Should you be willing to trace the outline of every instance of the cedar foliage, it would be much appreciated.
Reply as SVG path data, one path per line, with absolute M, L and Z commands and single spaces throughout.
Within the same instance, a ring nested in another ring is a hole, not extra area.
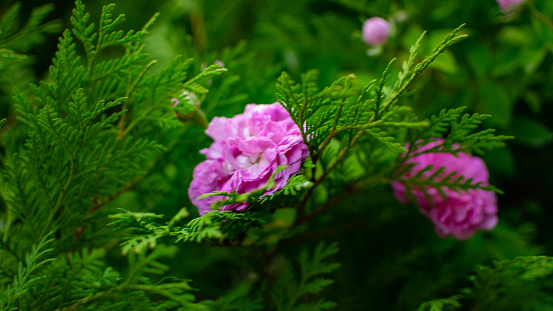
M 280 252 L 282 247 L 305 234 L 316 217 L 357 191 L 372 189 L 398 179 L 408 188 L 447 187 L 455 190 L 482 189 L 498 191 L 495 187 L 436 173 L 426 178 L 420 173 L 404 179 L 405 170 L 398 170 L 408 158 L 417 154 L 417 148 L 443 136 L 443 144 L 423 152 L 478 152 L 502 146 L 508 137 L 477 128 L 489 115 L 463 113 L 463 107 L 445 110 L 422 121 L 408 105 L 401 105 L 401 98 L 426 68 L 447 48 L 465 38 L 459 26 L 422 59 L 418 55 L 423 36 L 415 42 L 396 79 L 391 79 L 391 61 L 380 78 L 360 88 L 354 83 L 355 75 L 347 75 L 321 89 L 317 70 L 306 71 L 297 82 L 284 71 L 277 80 L 275 97 L 292 116 L 310 150 L 310 159 L 304 163 L 302 172 L 290 179 L 285 187 L 269 197 L 262 194 L 272 183 L 251 193 L 212 193 L 227 197 L 204 216 L 192 217 L 185 207 L 168 218 L 119 199 L 132 190 L 140 190 L 158 182 L 161 164 L 181 138 L 178 133 L 194 131 L 194 122 L 204 126 L 207 121 L 202 108 L 209 108 L 239 81 L 241 77 L 228 75 L 214 79 L 228 70 L 218 65 L 211 65 L 198 72 L 196 60 L 177 55 L 166 67 L 153 69 L 156 65 L 144 51 L 145 39 L 156 19 L 157 13 L 139 30 L 117 30 L 125 20 L 125 14 L 114 16 L 115 4 L 103 6 L 99 22 L 94 23 L 81 0 L 77 0 L 71 19 L 72 28 L 63 31 L 47 77 L 27 90 L 15 89 L 12 100 L 18 123 L 24 127 L 25 144 L 10 147 L 3 161 L 2 196 L 8 208 L 1 214 L 0 265 L 0 310 L 265 310 L 325 310 L 337 307 L 336 303 L 322 295 L 334 282 L 332 275 L 339 266 L 335 260 L 338 244 L 319 243 L 313 248 L 303 247 L 296 261 Z M 260 253 L 261 260 L 234 290 L 213 299 L 196 300 L 192 281 L 171 275 L 171 266 L 165 262 L 176 256 L 185 242 L 217 247 L 250 248 Z M 432 300 L 421 305 L 420 310 L 456 310 L 464 300 L 480 307 L 492 303 L 488 297 L 513 296 L 519 287 L 529 286 L 538 303 L 549 304 L 547 278 L 551 273 L 550 258 L 525 257 L 477 269 L 472 279 L 474 286 L 450 298 Z M 11 27 L 18 11 L 17 3 L 4 16 L 1 23 L 0 60 L 24 57 L 15 52 L 26 36 L 28 44 L 36 43 L 44 32 L 52 29 L 42 22 L 51 7 L 45 6 L 33 11 L 26 25 L 16 33 Z M 220 211 L 218 207 L 235 202 L 249 202 L 251 207 L 242 212 Z M 225 52 L 230 61 L 244 50 L 243 44 Z M 126 263 L 122 264 L 109 256 L 118 245 Z M 240 94 L 220 101 L 221 105 L 232 105 L 243 99 Z M 180 99 L 181 104 L 171 109 L 172 98 Z M 140 195 L 154 197 L 155 187 Z M 16 71 L 20 68 L 1 67 L 0 71 Z M 513 303 L 506 299 L 501 311 Z M 201 109 L 194 97 L 204 104 Z

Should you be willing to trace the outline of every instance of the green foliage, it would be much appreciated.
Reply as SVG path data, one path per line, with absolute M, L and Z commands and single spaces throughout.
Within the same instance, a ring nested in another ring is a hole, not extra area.
M 432 300 L 421 304 L 417 311 L 441 311 L 454 310 L 458 310 L 457 308 L 463 306 L 459 303 L 458 299 L 462 297 L 461 295 L 456 295 L 458 296 L 454 296 L 446 298 Z
M 298 258 L 299 269 L 299 273 L 294 272 L 294 268 L 290 262 L 287 262 L 282 275 L 278 280 L 271 295 L 277 310 L 326 310 L 337 306 L 334 302 L 328 301 L 322 298 L 316 299 L 312 296 L 319 293 L 328 286 L 334 283 L 332 279 L 321 277 L 322 274 L 329 274 L 341 266 L 337 263 L 327 263 L 328 257 L 337 254 L 339 250 L 336 242 L 327 246 L 323 243 L 319 243 L 311 257 L 305 249 L 304 249 Z M 300 303 L 302 297 L 307 297 L 308 303 Z
M 275 96 L 287 110 L 300 129 L 305 140 L 309 145 L 311 158 L 315 164 L 332 139 L 342 133 L 348 134 L 349 146 L 346 150 L 350 148 L 362 134 L 367 134 L 395 153 L 400 153 L 405 151 L 402 145 L 390 134 L 394 129 L 403 128 L 423 130 L 429 127 L 428 121 L 405 121 L 406 115 L 411 111 L 407 107 L 395 105 L 399 97 L 434 59 L 448 47 L 466 37 L 466 35 L 456 35 L 461 27 L 451 33 L 423 60 L 413 68 L 415 59 L 422 40 L 422 35 L 410 50 L 409 60 L 403 63 L 403 71 L 399 73 L 399 78 L 396 83 L 392 95 L 387 91 L 387 84 L 391 75 L 388 73 L 393 61 L 389 63 L 378 82 L 373 81 L 363 88 L 356 102 L 349 103 L 352 97 L 358 94 L 354 88 L 352 81 L 355 77 L 351 75 L 337 80 L 320 92 L 316 83 L 317 71 L 310 71 L 302 75 L 302 81 L 299 85 L 291 79 L 288 74 L 283 73 L 279 79 L 277 85 L 278 92 Z
M 242 310 L 247 311 L 260 310 L 264 310 L 263 300 L 259 293 L 252 298 L 250 292 L 251 288 L 251 284 L 246 284 L 245 286 L 241 286 L 235 289 L 228 294 L 224 296 L 219 297 L 216 301 L 208 304 L 210 310 L 214 310 L 223 311 L 227 310 L 232 311 L 237 311 Z M 262 286 L 259 291 L 260 293 L 264 293 L 266 289 L 266 286 Z
M 113 5 L 104 6 L 97 33 L 82 1 L 77 1 L 71 20 L 74 28 L 63 33 L 47 79 L 32 87 L 32 95 L 16 90 L 14 99 L 19 121 L 24 124 L 27 137 L 25 144 L 16 153 L 8 154 L 5 163 L 3 195 L 7 204 L 7 211 L 3 218 L 0 267 L 4 272 L 0 280 L 2 284 L 13 283 L 4 299 L 8 307 L 17 306 L 21 309 L 42 307 L 47 311 L 49 307 L 74 309 L 84 307 L 95 309 L 100 304 L 119 299 L 119 295 L 126 296 L 114 308 L 123 308 L 135 303 L 131 297 L 144 295 L 143 291 L 163 296 L 165 300 L 155 300 L 153 304 L 162 309 L 188 306 L 194 297 L 184 293 L 190 289 L 186 282 L 172 282 L 160 284 L 146 283 L 135 274 L 121 284 L 119 275 L 109 268 L 104 269 L 103 251 L 95 251 L 51 265 L 42 262 L 33 266 L 31 261 L 23 266 L 20 259 L 30 252 L 36 257 L 40 255 L 33 245 L 43 245 L 48 233 L 54 230 L 57 238 L 50 241 L 52 259 L 68 251 L 100 245 L 107 229 L 100 229 L 107 220 L 101 216 L 107 204 L 140 183 L 155 162 L 155 155 L 166 152 L 167 148 L 153 138 L 141 138 L 136 126 L 142 131 L 163 128 L 157 134 L 163 138 L 171 128 L 165 125 L 181 126 L 170 107 L 170 98 L 186 88 L 207 92 L 202 86 L 207 78 L 225 71 L 218 68 L 211 68 L 185 83 L 189 62 L 177 57 L 171 65 L 152 75 L 145 75 L 153 64 L 142 51 L 143 41 L 156 15 L 138 33 L 131 30 L 125 33 L 116 29 L 124 20 L 124 14 L 112 19 Z M 137 247 L 139 259 L 130 254 L 131 266 L 137 261 L 141 265 L 136 272 L 152 270 L 149 261 L 163 271 L 168 267 L 156 265 L 157 257 L 176 252 L 158 245 L 151 255 L 144 255 L 143 248 Z M 38 24 L 51 7 L 47 6 L 32 14 L 29 23 L 19 34 L 40 33 Z M 22 291 L 36 292 L 56 285 L 65 286 L 51 292 L 39 294 L 43 299 L 31 303 Z M 30 275 L 38 267 L 48 270 L 49 276 L 34 282 Z M 8 25 L 19 7 L 14 6 L 8 16 L 3 25 Z M 62 284 L 58 280 L 69 271 L 75 275 Z M 85 52 L 84 59 L 78 54 L 77 44 L 81 44 Z M 16 42 L 17 36 L 7 37 L 11 31 L 1 32 L 11 42 Z M 99 291 L 90 290 L 95 282 L 102 284 Z M 115 47 L 123 48 L 120 53 L 106 52 Z M 148 309 L 151 304 L 144 303 L 143 308 Z
M 483 121 L 491 117 L 490 115 L 483 115 L 476 113 L 471 115 L 462 113 L 467 107 L 461 107 L 448 110 L 444 109 L 436 116 L 431 116 L 429 122 L 430 126 L 419 133 L 409 142 L 413 144 L 409 149 L 409 156 L 413 156 L 419 154 L 433 152 L 446 152 L 453 153 L 474 151 L 481 154 L 485 151 L 504 146 L 504 140 L 512 139 L 512 136 L 500 135 L 494 135 L 495 129 L 486 129 L 473 133 Z M 448 131 L 443 143 L 438 146 L 418 151 L 418 149 L 434 138 L 441 136 Z
M 17 2 L 10 6 L 4 11 L 0 10 L 0 113 L 1 117 L 8 116 L 12 107 L 10 99 L 14 94 L 13 89 L 16 87 L 23 91 L 27 91 L 29 83 L 34 82 L 35 76 L 29 67 L 34 61 L 33 55 L 27 55 L 32 48 L 42 43 L 47 35 L 59 31 L 61 25 L 56 21 L 44 22 L 55 6 L 48 4 L 33 8 L 25 23 L 21 23 L 22 7 L 21 3 Z
M 553 271 L 553 258 L 542 256 L 535 257 L 521 257 L 510 260 L 497 261 L 490 267 L 483 266 L 476 269 L 476 274 L 470 278 L 473 283 L 473 287 L 467 291 L 468 295 L 474 302 L 474 307 L 491 310 L 548 310 L 553 303 L 552 296 L 553 284 L 551 278 Z
M 173 237 L 177 242 L 181 241 L 186 242 L 200 242 L 208 240 L 213 242 L 220 243 L 225 239 L 226 243 L 236 241 L 237 237 L 252 228 L 259 227 L 265 222 L 263 220 L 249 214 L 231 211 L 213 211 L 191 220 L 185 226 L 175 226 L 176 222 L 189 216 L 187 210 L 183 209 L 164 225 L 160 225 L 154 222 L 155 219 L 161 218 L 164 216 L 151 213 L 138 213 L 128 212 L 111 215 L 110 218 L 117 219 L 110 225 L 118 225 L 115 230 L 132 230 L 135 234 L 122 243 L 122 251 L 125 254 L 132 250 L 137 254 L 149 248 L 155 248 L 158 239 L 169 237 Z
M 404 166 L 396 171 L 393 178 L 400 181 L 406 188 L 408 194 L 412 194 L 411 190 L 418 189 L 426 195 L 429 188 L 434 188 L 445 197 L 444 187 L 457 191 L 467 191 L 471 189 L 481 189 L 503 193 L 499 188 L 469 179 L 455 173 L 444 174 L 444 167 L 435 167 L 429 165 L 421 169 L 415 174 L 409 176 L 405 175 L 414 167 L 413 163 L 403 163 L 409 158 L 426 153 L 445 152 L 455 154 L 462 152 L 468 153 L 472 151 L 483 153 L 484 149 L 492 149 L 504 146 L 504 141 L 513 137 L 502 135 L 495 135 L 493 129 L 487 129 L 471 133 L 490 115 L 471 114 L 461 114 L 467 107 L 461 107 L 448 110 L 444 109 L 437 115 L 432 116 L 427 121 L 429 126 L 417 132 L 417 128 L 412 132 L 408 144 L 408 149 L 398 160 Z M 437 137 L 441 138 L 444 133 L 448 133 L 443 140 L 430 147 L 424 146 L 435 141 Z
M 174 256 L 177 250 L 174 246 L 159 245 L 152 253 L 129 254 L 129 270 L 124 276 L 111 267 L 106 267 L 105 260 L 105 251 L 96 249 L 91 251 L 84 250 L 80 253 L 71 254 L 66 258 L 57 261 L 45 269 L 42 277 L 22 301 L 21 309 L 52 310 L 56 309 L 65 310 L 129 310 L 150 310 L 154 308 L 158 310 L 170 310 L 181 308 L 188 310 L 207 310 L 205 307 L 193 304 L 194 296 L 189 293 L 192 289 L 187 281 L 170 278 L 163 278 L 158 281 L 154 281 L 153 276 L 164 276 L 170 268 L 161 262 L 161 258 Z
M 310 71 L 302 75 L 302 82 L 298 84 L 284 72 L 278 80 L 276 97 L 287 110 L 299 128 L 309 147 L 312 162 L 323 167 L 323 172 L 313 171 L 309 177 L 315 188 L 325 182 L 331 189 L 335 183 L 352 183 L 351 178 L 337 176 L 335 170 L 347 167 L 344 163 L 346 159 L 360 156 L 354 154 L 355 144 L 362 140 L 371 140 L 376 148 L 383 147 L 392 154 L 385 157 L 396 157 L 395 163 L 385 159 L 383 163 L 376 162 L 373 166 L 384 165 L 386 168 L 366 168 L 372 172 L 377 172 L 376 176 L 366 176 L 365 180 L 356 182 L 352 187 L 356 189 L 362 185 L 377 180 L 400 180 L 410 193 L 410 189 L 421 189 L 425 195 L 428 187 L 433 187 L 445 195 L 442 186 L 458 191 L 466 191 L 470 189 L 480 189 L 500 191 L 493 186 L 475 182 L 453 173 L 445 175 L 442 168 L 438 168 L 433 174 L 424 174 L 433 169 L 428 166 L 413 176 L 403 176 L 414 166 L 403 163 L 411 157 L 426 152 L 478 152 L 503 146 L 503 140 L 512 138 L 504 135 L 495 136 L 492 128 L 471 133 L 490 115 L 470 114 L 461 115 L 464 108 L 445 110 L 427 120 L 419 121 L 410 108 L 406 106 L 398 105 L 399 98 L 412 84 L 421 73 L 448 47 L 465 38 L 467 35 L 457 35 L 462 26 L 450 32 L 422 61 L 415 65 L 415 60 L 424 36 L 419 38 L 411 48 L 408 59 L 404 63 L 393 88 L 389 87 L 390 71 L 393 60 L 388 64 L 379 81 L 373 80 L 358 92 L 354 87 L 352 74 L 337 80 L 327 87 L 320 91 L 317 85 L 317 71 Z M 423 146 L 447 133 L 444 142 L 436 147 L 419 150 Z M 340 151 L 336 153 L 329 151 L 329 146 L 337 140 L 340 145 Z M 306 193 L 304 203 L 313 192 Z M 319 213 L 322 207 L 312 213 Z
M 450 46 L 469 37 L 466 35 L 457 35 L 464 25 L 462 25 L 451 32 L 419 63 L 413 68 L 414 60 L 420 47 L 421 41 L 425 34 L 424 32 L 414 45 L 410 48 L 410 55 L 407 61 L 404 62 L 402 66 L 403 71 L 399 74 L 399 78 L 394 87 L 396 94 L 390 99 L 389 103 L 392 104 L 434 60 Z M 406 80 L 407 76 L 410 78 Z
M 263 310 L 390 309 L 448 310 L 471 309 L 500 310 L 543 310 L 552 305 L 549 280 L 552 268 L 548 257 L 527 257 L 495 262 L 493 267 L 479 267 L 472 279 L 474 285 L 453 296 L 474 264 L 546 252 L 552 248 L 544 238 L 533 236 L 545 227 L 527 225 L 531 219 L 547 220 L 547 211 L 539 206 L 548 199 L 534 198 L 528 203 L 501 197 L 499 227 L 462 243 L 434 238 L 431 227 L 415 208 L 397 205 L 388 186 L 391 180 L 400 180 L 408 189 L 499 190 L 493 186 L 443 172 L 444 168 L 427 167 L 411 176 L 407 160 L 424 152 L 479 153 L 504 146 L 504 141 L 522 133 L 524 143 L 539 147 L 550 146 L 551 132 L 545 124 L 551 87 L 551 31 L 547 27 L 553 6 L 542 0 L 531 1 L 510 16 L 503 16 L 493 2 L 469 0 L 465 3 L 416 1 L 334 1 L 292 0 L 270 1 L 135 1 L 116 5 L 77 1 L 73 10 L 60 7 L 52 14 L 73 13 L 47 73 L 42 72 L 50 63 L 29 54 L 58 24 L 43 22 L 53 6 L 43 6 L 33 10 L 24 3 L 8 7 L 0 21 L 0 155 L 2 174 L 0 195 L 0 310 Z M 238 114 L 246 102 L 271 103 L 276 98 L 292 116 L 311 152 L 300 173 L 291 177 L 282 189 L 274 189 L 273 176 L 264 186 L 249 193 L 217 192 L 203 195 L 221 197 L 207 214 L 198 217 L 186 192 L 194 167 L 203 157 L 197 152 L 210 144 L 203 131 L 211 117 Z M 371 16 L 382 16 L 391 22 L 394 32 L 378 54 L 359 39 L 362 21 Z M 529 177 L 527 187 L 509 185 L 492 171 L 492 182 L 510 193 L 531 193 L 536 189 L 548 189 L 548 181 Z M 509 155 L 517 146 L 486 153 L 500 172 L 516 171 Z M 327 241 L 340 241 L 342 269 L 327 260 L 339 250 Z M 443 143 L 425 150 L 419 148 L 441 137 Z M 541 161 L 523 161 L 541 168 L 547 166 L 547 156 Z M 239 213 L 222 207 L 245 203 Z M 320 241 L 313 254 L 306 250 L 311 241 Z M 531 25 L 515 19 L 532 13 Z M 29 16 L 23 27 L 18 24 L 19 16 Z M 497 16 L 489 19 L 470 20 L 471 16 Z M 469 29 L 449 28 L 467 22 Z M 271 83 L 283 69 L 275 89 Z M 420 25 L 432 26 L 427 36 Z M 116 15 L 116 9 L 134 13 Z M 499 126 L 498 134 L 488 127 Z
M 41 241 L 37 245 L 33 245 L 31 251 L 25 255 L 25 260 L 19 262 L 18 270 L 13 272 L 8 270 L 0 270 L 1 274 L 9 277 L 13 276 L 13 280 L 12 284 L 8 284 L 3 292 L 0 296 L 0 310 L 4 310 L 8 311 L 13 310 L 17 310 L 17 302 L 22 296 L 27 295 L 29 288 L 33 283 L 37 282 L 43 277 L 37 276 L 35 272 L 42 266 L 56 259 L 53 258 L 43 259 L 44 255 L 53 250 L 44 248 L 53 241 L 50 233 Z M 11 251 L 11 255 L 17 258 L 17 254 L 11 250 L 4 248 L 4 251 Z
M 28 19 L 22 27 L 20 27 L 19 17 L 21 8 L 21 3 L 17 2 L 9 7 L 4 13 L 0 22 L 0 49 L 5 53 L 1 56 L 10 58 L 25 57 L 24 55 L 16 55 L 14 51 L 27 52 L 31 46 L 43 40 L 44 33 L 55 32 L 60 26 L 54 22 L 50 22 L 44 23 L 45 18 L 54 8 L 53 4 L 42 5 L 33 9 Z
M 549 310 L 553 302 L 551 296 L 553 285 L 551 278 L 553 271 L 553 259 L 545 256 L 534 256 L 530 257 L 520 257 L 510 260 L 495 261 L 492 266 L 480 266 L 475 269 L 475 274 L 471 277 L 472 287 L 463 289 L 461 294 L 442 299 L 436 299 L 422 304 L 418 310 L 463 310 L 462 306 L 470 306 L 474 310 Z

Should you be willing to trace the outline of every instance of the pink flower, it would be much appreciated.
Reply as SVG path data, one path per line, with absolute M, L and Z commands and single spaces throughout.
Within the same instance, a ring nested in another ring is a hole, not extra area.
M 430 203 L 420 189 L 412 189 L 412 193 L 421 209 L 422 213 L 434 223 L 437 234 L 442 237 L 446 237 L 450 235 L 459 240 L 465 240 L 469 238 L 478 230 L 492 230 L 498 222 L 497 211 L 497 200 L 494 192 L 479 189 L 457 192 L 445 187 L 442 188 L 446 195 L 445 199 L 436 188 L 426 187 Z M 465 179 L 472 178 L 474 183 L 479 182 L 488 185 L 489 176 L 485 163 L 478 157 L 460 152 L 456 156 L 448 153 L 424 153 L 410 158 L 405 162 L 415 164 L 406 175 L 406 177 L 412 176 L 427 166 L 432 164 L 432 170 L 425 172 L 423 176 L 429 176 L 441 167 L 444 167 L 444 172 L 438 176 L 438 180 L 455 171 L 454 179 L 463 175 Z M 392 188 L 397 199 L 403 203 L 408 203 L 411 199 L 407 195 L 405 186 L 399 181 L 392 181 Z M 441 144 L 443 140 L 439 139 L 422 147 L 419 152 Z
M 497 0 L 497 2 L 503 12 L 507 14 L 510 13 L 514 12 L 525 0 Z
M 193 204 L 198 207 L 200 214 L 204 214 L 210 211 L 210 206 L 214 202 L 225 198 L 221 196 L 211 196 L 198 200 L 198 196 L 215 191 L 230 192 L 236 190 L 240 195 L 264 187 L 279 165 L 287 165 L 286 169 L 280 171 L 274 178 L 275 186 L 264 193 L 270 195 L 283 188 L 291 176 L 299 173 L 303 162 L 309 155 L 307 146 L 304 142 L 298 127 L 293 121 L 286 110 L 278 102 L 270 105 L 247 105 L 244 113 L 230 118 L 214 117 L 205 133 L 215 140 L 210 147 L 199 151 L 208 158 L 196 166 L 188 193 Z M 221 210 L 232 210 L 241 211 L 249 207 L 248 203 L 238 203 L 225 206 Z
M 174 108 L 178 106 L 183 99 L 186 103 L 186 101 L 196 107 L 196 112 L 197 112 L 203 115 L 203 112 L 201 112 L 200 107 L 201 102 L 199 98 L 194 93 L 187 91 L 182 91 L 178 98 L 172 98 L 171 101 L 173 103 L 172 107 Z M 185 119 L 189 119 L 179 111 L 175 111 L 177 118 L 185 120 Z M 207 124 L 207 121 L 204 123 Z
M 365 42 L 370 45 L 379 45 L 383 44 L 387 41 L 390 34 L 390 24 L 385 20 L 379 17 L 373 17 L 366 20 L 363 26 L 362 31 L 362 37 Z

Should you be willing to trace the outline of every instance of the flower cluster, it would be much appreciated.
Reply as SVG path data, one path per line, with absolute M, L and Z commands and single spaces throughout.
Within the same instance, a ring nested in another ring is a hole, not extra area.
M 442 237 L 452 236 L 457 239 L 462 240 L 468 239 L 478 230 L 492 230 L 498 222 L 497 211 L 497 200 L 494 192 L 480 189 L 473 189 L 457 192 L 445 187 L 441 189 L 446 194 L 445 198 L 436 188 L 429 187 L 425 189 L 428 197 L 419 189 L 412 189 L 411 193 L 420 207 L 422 213 L 434 223 L 437 234 Z M 419 154 L 407 160 L 405 164 L 415 164 L 405 176 L 412 176 L 431 164 L 433 169 L 422 174 L 428 178 L 441 167 L 443 167 L 443 174 L 437 178 L 441 178 L 455 171 L 454 179 L 461 175 L 466 179 L 472 178 L 473 183 L 480 182 L 484 185 L 488 184 L 489 177 L 487 168 L 482 159 L 459 151 L 458 156 L 448 153 L 425 153 Z M 396 198 L 403 203 L 408 203 L 410 199 L 405 187 L 400 181 L 393 181 L 392 186 Z M 438 140 L 430 143 L 418 150 L 420 152 L 441 144 L 443 140 Z
M 265 194 L 270 195 L 283 188 L 291 176 L 299 173 L 303 162 L 309 155 L 307 146 L 304 142 L 298 127 L 293 121 L 287 111 L 278 103 L 268 105 L 247 105 L 244 113 L 231 118 L 214 117 L 205 133 L 215 140 L 209 148 L 199 151 L 206 156 L 206 160 L 196 166 L 188 193 L 193 203 L 202 215 L 210 211 L 210 207 L 213 202 L 224 199 L 222 196 L 211 196 L 198 200 L 200 196 L 214 191 L 231 192 L 235 189 L 239 195 L 263 188 L 280 165 L 287 165 L 286 169 L 280 170 L 274 177 L 274 186 L 266 190 Z M 231 210 L 242 211 L 248 207 L 248 203 L 238 203 L 225 206 L 221 210 Z
M 367 44 L 372 46 L 384 44 L 387 41 L 390 34 L 390 23 L 382 18 L 378 17 L 373 17 L 368 19 L 367 19 L 363 25 L 362 32 L 362 38 Z

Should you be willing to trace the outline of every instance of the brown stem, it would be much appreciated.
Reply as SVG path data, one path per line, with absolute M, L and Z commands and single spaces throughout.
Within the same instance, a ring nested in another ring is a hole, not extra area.
M 351 141 L 346 148 L 342 149 L 335 161 L 331 164 L 325 172 L 318 178 L 313 177 L 314 179 L 314 185 L 308 191 L 300 202 L 297 209 L 298 216 L 304 208 L 314 191 L 326 178 L 336 167 L 343 159 L 349 150 L 362 135 L 365 131 L 361 130 L 357 132 L 357 133 Z
M 89 216 L 98 210 L 124 193 L 131 189 L 140 181 L 145 177 L 141 177 L 133 180 L 129 183 L 122 187 L 118 192 L 114 193 L 107 197 L 99 201 L 98 200 L 97 198 L 94 198 L 93 201 L 94 204 L 91 206 L 87 214 L 87 216 Z
M 538 11 L 533 2 L 530 2 L 530 6 L 532 13 L 548 26 L 553 29 L 553 23 L 549 18 L 539 11 Z

